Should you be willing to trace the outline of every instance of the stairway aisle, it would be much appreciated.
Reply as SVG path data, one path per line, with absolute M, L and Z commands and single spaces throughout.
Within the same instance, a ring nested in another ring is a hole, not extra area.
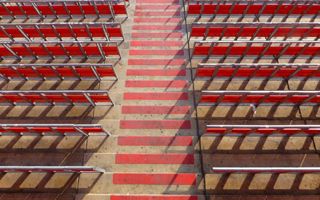
M 199 190 L 201 183 L 200 170 L 198 158 L 195 153 L 194 147 L 196 140 L 195 122 L 191 119 L 192 110 L 192 98 L 189 94 L 189 75 L 185 66 L 184 45 L 185 41 L 182 24 L 181 7 L 178 0 L 136 0 L 130 44 L 123 99 L 121 110 L 120 133 L 118 139 L 118 149 L 122 152 L 115 155 L 115 168 L 126 169 L 123 173 L 117 171 L 113 175 L 113 184 L 118 190 L 119 195 L 111 195 L 111 200 L 140 199 L 161 199 L 192 200 L 201 199 Z

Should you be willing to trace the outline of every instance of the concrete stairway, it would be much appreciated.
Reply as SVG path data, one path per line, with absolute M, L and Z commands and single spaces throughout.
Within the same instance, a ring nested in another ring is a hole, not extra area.
M 120 129 L 123 134 L 118 138 L 118 148 L 129 148 L 125 152 L 116 155 L 115 161 L 116 167 L 124 173 L 117 172 L 113 176 L 113 184 L 123 188 L 122 193 L 157 194 L 157 196 L 146 195 L 144 199 L 198 199 L 195 195 L 199 194 L 198 189 L 200 182 L 199 171 L 197 166 L 198 158 L 194 153 L 194 147 L 195 133 L 191 117 L 192 109 L 192 103 L 191 98 L 188 94 L 189 85 L 188 74 L 185 68 L 184 43 L 183 23 L 181 15 L 179 1 L 173 0 L 158 1 L 150 0 L 137 0 L 134 13 L 130 46 L 121 114 Z M 133 198 L 115 197 L 113 199 L 131 199 Z M 146 148 L 142 153 L 140 148 Z M 142 196 L 135 199 L 143 199 Z
M 186 58 L 184 48 L 186 38 L 183 28 L 182 8 L 177 0 L 138 0 L 130 5 L 131 11 L 130 22 L 131 32 L 126 39 L 128 51 L 127 64 L 124 55 L 122 60 L 123 64 L 123 70 L 119 76 L 119 104 L 113 109 L 118 109 L 116 115 L 119 119 L 119 128 L 114 128 L 113 135 L 104 146 L 105 150 L 99 149 L 101 153 L 87 154 L 86 165 L 93 163 L 110 171 L 103 176 L 89 194 L 76 196 L 80 199 L 142 200 L 190 200 L 203 199 L 202 194 L 203 186 L 199 161 L 200 157 L 196 153 L 195 147 L 197 143 L 195 120 L 191 117 L 194 110 L 190 86 L 190 75 L 186 67 Z M 83 188 L 87 179 L 81 178 L 79 188 Z

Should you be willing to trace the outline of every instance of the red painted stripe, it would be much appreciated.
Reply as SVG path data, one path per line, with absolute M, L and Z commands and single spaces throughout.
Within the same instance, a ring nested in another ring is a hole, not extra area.
M 177 31 L 182 29 L 181 25 L 175 25 L 177 26 L 173 25 L 135 25 L 131 28 L 134 30 L 147 30 L 151 31 L 160 30 Z
M 188 94 L 184 92 L 158 92 L 138 93 L 137 93 L 128 92 L 124 93 L 124 100 L 188 100 Z
M 184 195 L 163 195 L 159 196 L 153 195 L 146 195 L 142 196 L 136 195 L 111 195 L 110 198 L 110 200 L 198 200 L 198 196 Z
M 136 11 L 134 15 L 135 16 L 139 16 L 154 17 L 163 16 L 167 16 L 171 17 L 180 16 L 180 11 L 164 11 L 166 12 L 162 11 L 163 12 L 159 11 Z
M 147 47 L 155 47 L 153 46 L 162 47 L 171 47 L 176 46 L 181 47 L 183 46 L 183 42 L 181 41 L 131 41 L 130 44 L 132 47 L 138 47 L 142 46 Z
M 194 155 L 192 154 L 179 154 L 172 153 L 168 154 L 116 154 L 115 161 L 116 164 L 194 164 Z
M 132 33 L 132 39 L 143 38 L 163 38 L 161 39 L 176 38 L 181 39 L 183 36 L 184 35 L 180 32 L 164 33 L 154 33 L 146 32 L 144 33 Z
M 120 123 L 120 128 L 123 129 L 190 129 L 191 127 L 191 125 L 190 120 L 121 120 Z
M 192 146 L 193 144 L 193 137 L 191 136 L 119 136 L 118 139 L 118 145 L 123 146 Z
M 184 51 L 182 50 L 129 50 L 129 55 L 139 55 L 137 56 L 142 55 L 165 55 L 169 56 L 170 55 L 174 56 L 175 55 L 184 55 Z
M 136 5 L 136 10 L 159 10 L 163 11 L 170 10 L 178 10 L 180 9 L 180 5 Z
M 134 23 L 165 23 L 163 24 L 170 23 L 178 23 L 182 22 L 182 19 L 178 18 L 135 18 L 134 21 Z
M 155 65 L 172 66 L 181 66 L 185 64 L 185 59 L 129 59 L 128 61 L 128 65 Z
M 179 0 L 137 0 L 136 3 L 153 3 L 157 4 L 170 3 L 179 3 Z
M 188 114 L 190 110 L 190 106 L 122 106 L 122 113 L 125 114 Z
M 161 80 L 127 80 L 125 84 L 126 87 L 141 88 L 180 88 L 186 88 L 187 86 L 188 85 L 186 80 L 175 80 L 171 81 Z
M 186 76 L 186 70 L 182 70 L 168 69 L 161 70 L 153 69 L 128 69 L 127 72 L 127 76 Z
M 187 173 L 173 174 L 153 174 L 131 173 L 114 173 L 113 176 L 113 184 L 133 184 L 154 185 L 195 185 L 196 183 L 196 174 Z

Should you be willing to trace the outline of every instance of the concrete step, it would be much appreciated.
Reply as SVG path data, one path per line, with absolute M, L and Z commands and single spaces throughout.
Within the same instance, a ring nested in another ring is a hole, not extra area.
M 186 195 L 162 194 L 153 194 L 155 195 L 141 194 L 134 195 L 126 194 L 114 194 L 108 195 L 90 194 L 79 194 L 76 196 L 76 200 L 124 200 L 204 200 L 204 196 L 196 195 Z
M 164 17 L 162 16 L 169 17 L 179 17 L 179 19 L 181 14 L 180 10 L 178 11 L 164 11 L 166 12 L 158 11 L 153 11 L 139 10 L 134 13 L 134 16 L 141 17 L 141 16 L 146 17 Z
M 176 77 L 181 77 L 181 78 L 185 77 L 187 73 L 186 70 L 182 69 L 166 69 L 162 70 L 156 69 L 127 69 L 126 75 L 128 76 L 139 77 L 148 77 L 149 79 L 152 77 L 158 76 L 159 77 L 165 77 L 169 78 Z
M 197 182 L 197 175 L 194 173 L 114 173 L 113 176 L 113 183 L 116 185 L 164 185 L 169 186 L 167 185 L 174 186 L 172 185 L 187 186 L 195 186 Z
M 152 23 L 156 24 L 160 24 L 164 25 L 165 24 L 176 25 L 181 24 L 183 20 L 180 18 L 162 18 L 164 17 L 158 18 L 160 17 L 154 18 L 150 18 L 142 17 L 140 18 L 136 17 L 133 19 L 135 24 L 145 23 L 149 24 Z
M 156 114 L 175 115 L 183 115 L 190 114 L 190 111 L 191 107 L 189 106 L 124 106 L 126 105 L 122 106 L 122 114 Z
M 202 188 L 202 179 L 200 175 L 195 173 L 106 173 L 98 175 L 86 174 L 81 174 L 80 179 L 78 183 L 78 193 L 84 193 L 89 192 L 93 194 L 177 194 L 181 194 L 190 195 L 199 194 L 198 188 Z
M 188 93 L 184 92 L 127 92 L 125 93 L 124 94 L 124 100 L 140 100 L 138 101 L 145 100 L 149 101 L 158 100 L 165 101 L 169 100 L 180 101 L 185 101 L 189 100 Z
M 183 56 L 184 54 L 184 50 L 163 50 L 143 49 L 131 49 L 133 50 L 129 50 L 129 55 L 132 56 L 145 56 L 147 55 L 152 56 Z
M 173 11 L 180 10 L 181 6 L 179 5 L 143 5 L 139 4 L 141 5 L 136 5 L 136 10 L 144 10 L 142 11 L 151 10 L 162 11 L 164 12 L 169 11 Z
M 160 130 L 171 129 L 190 129 L 191 127 L 191 125 L 190 120 L 120 120 L 120 128 L 123 129 L 156 129 Z
M 156 47 L 165 47 L 163 48 L 172 47 L 179 47 L 177 48 L 181 49 L 183 45 L 183 42 L 181 41 L 174 41 L 176 40 L 170 41 L 149 41 L 151 40 L 144 41 L 132 40 L 134 41 L 130 41 L 130 46 L 133 47 L 137 48 Z
M 188 82 L 185 80 L 145 80 L 127 80 L 125 83 L 125 87 L 130 88 L 141 88 L 145 89 L 150 88 L 164 88 L 168 89 L 169 88 L 182 89 L 186 89 L 188 86 Z
M 178 4 L 180 3 L 179 0 L 136 0 L 136 2 L 138 5 L 141 4 L 155 4 L 168 5 L 166 4 L 171 5 Z
M 182 153 L 159 153 L 155 154 L 147 153 L 118 153 L 114 154 L 106 153 L 86 153 L 84 156 L 84 161 L 88 166 L 94 165 L 98 166 L 104 169 L 109 172 L 129 172 L 150 173 L 154 172 L 171 173 L 186 173 L 199 172 L 198 168 L 194 165 L 195 161 L 199 159 L 198 155 Z
M 182 67 L 185 65 L 186 61 L 186 60 L 182 58 L 170 59 L 138 59 L 130 58 L 132 59 L 128 59 L 128 65 L 133 66 L 147 66 L 151 68 L 152 67 L 160 66 L 162 68 L 166 68 L 170 66 L 178 67 Z
M 196 130 L 194 129 L 152 129 L 148 128 L 150 129 L 124 129 L 116 130 L 112 133 L 115 135 L 119 135 L 134 136 L 138 135 L 145 136 L 177 136 L 175 135 L 184 136 L 196 136 Z M 191 126 L 194 127 L 194 125 Z
M 198 142 L 193 140 L 195 140 L 193 136 L 143 136 L 140 134 L 133 136 L 124 136 L 122 131 L 122 135 L 120 136 L 113 135 L 107 138 L 101 136 L 89 137 L 86 144 L 82 145 L 81 150 L 85 150 L 89 153 L 114 153 L 112 154 L 121 153 L 134 153 L 138 154 L 143 153 L 157 154 L 168 153 L 183 153 L 190 154 L 194 152 L 194 146 Z
M 132 26 L 132 30 L 137 31 L 169 31 L 173 32 L 177 31 L 181 31 L 182 27 L 181 25 L 153 25 L 153 23 L 148 24 L 150 25 L 136 25 Z
M 183 38 L 183 33 L 179 32 L 149 32 L 145 31 L 143 32 L 134 32 L 131 34 L 131 38 L 134 39 L 158 39 L 162 41 L 164 40 L 181 39 Z

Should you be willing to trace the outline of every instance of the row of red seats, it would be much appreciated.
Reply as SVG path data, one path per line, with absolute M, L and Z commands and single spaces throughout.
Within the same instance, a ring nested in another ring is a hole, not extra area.
M 301 64 L 303 65 L 295 64 L 290 65 L 272 64 L 254 64 L 250 65 L 238 64 L 199 64 L 196 70 L 196 77 L 226 77 L 249 78 L 253 77 L 260 78 L 282 78 L 299 77 L 303 78 L 310 77 L 320 77 L 320 65 L 316 64 Z
M 303 22 L 295 24 L 296 23 L 263 23 L 259 22 L 255 23 L 213 23 L 207 22 L 209 23 L 192 23 L 190 37 L 201 37 L 205 38 L 210 37 L 220 37 L 218 38 L 227 37 L 264 37 L 268 38 L 275 37 L 301 37 L 305 38 L 309 37 L 313 37 L 317 38 L 320 37 L 320 23 L 303 23 Z
M 94 65 L 88 64 L 83 64 L 77 63 L 79 64 L 48 64 L 38 65 L 30 64 L 20 65 L 12 64 L 8 65 L 4 64 L 0 65 L 0 76 L 7 80 L 16 79 L 26 79 L 24 80 L 33 79 L 49 79 L 51 78 L 63 80 L 64 79 L 79 79 L 77 80 L 86 79 L 92 79 L 101 80 L 101 78 L 108 78 L 117 79 L 115 72 L 113 68 L 112 64 L 98 64 Z
M 105 1 L 101 0 L 99 1 L 95 1 L 95 5 L 88 2 L 75 1 L 73 2 L 58 2 L 50 0 L 52 1 L 27 2 L 29 1 L 20 2 L 18 1 L 0 4 L 0 15 L 7 17 L 26 17 L 41 16 L 39 17 L 48 16 L 52 16 L 60 18 L 64 16 L 73 16 L 78 15 L 83 17 L 88 15 L 99 16 L 103 16 L 107 15 L 111 16 L 118 15 L 127 15 L 126 6 L 124 2 L 121 4 L 115 4 L 110 1 Z
M 241 55 L 248 56 L 280 56 L 284 55 L 291 56 L 316 56 L 320 55 L 320 43 L 318 42 L 268 42 L 250 41 L 240 42 L 240 40 L 238 45 L 234 42 L 222 41 L 203 41 L 199 42 L 195 42 L 193 50 L 193 56 L 243 56 Z
M 26 57 L 30 56 L 34 57 L 45 56 L 53 57 L 60 56 L 69 56 L 67 57 L 76 56 L 80 56 L 84 57 L 93 56 L 99 56 L 104 58 L 106 57 L 115 56 L 120 57 L 118 46 L 116 42 L 79 42 L 75 41 L 69 42 L 62 41 L 60 42 L 50 42 L 46 43 L 42 42 L 20 43 L 8 43 L 0 42 L 0 57 L 13 57 L 11 56 L 20 57 Z
M 286 104 L 305 104 L 303 103 L 320 104 L 320 92 L 316 91 L 201 91 L 200 105 L 206 105 L 229 104 Z
M 95 38 L 101 38 L 109 40 L 114 40 L 119 39 L 124 40 L 122 32 L 120 23 L 95 23 L 47 23 L 8 24 L 2 24 L 0 27 L 0 38 L 9 38 L 13 40 L 20 38 L 24 38 L 28 40 L 32 40 L 40 38 L 44 40 L 52 38 L 74 38 L 79 39 L 84 38 L 88 38 L 92 40 Z
M 1 90 L 0 93 L 0 104 L 11 105 L 9 106 L 22 105 L 27 105 L 31 106 L 38 105 L 81 105 L 89 106 L 104 105 L 113 105 L 111 100 L 107 91 L 97 90 L 99 91 L 91 90 L 61 90 L 49 91 L 51 90 L 41 91 L 38 90 L 34 91 L 5 91 Z

